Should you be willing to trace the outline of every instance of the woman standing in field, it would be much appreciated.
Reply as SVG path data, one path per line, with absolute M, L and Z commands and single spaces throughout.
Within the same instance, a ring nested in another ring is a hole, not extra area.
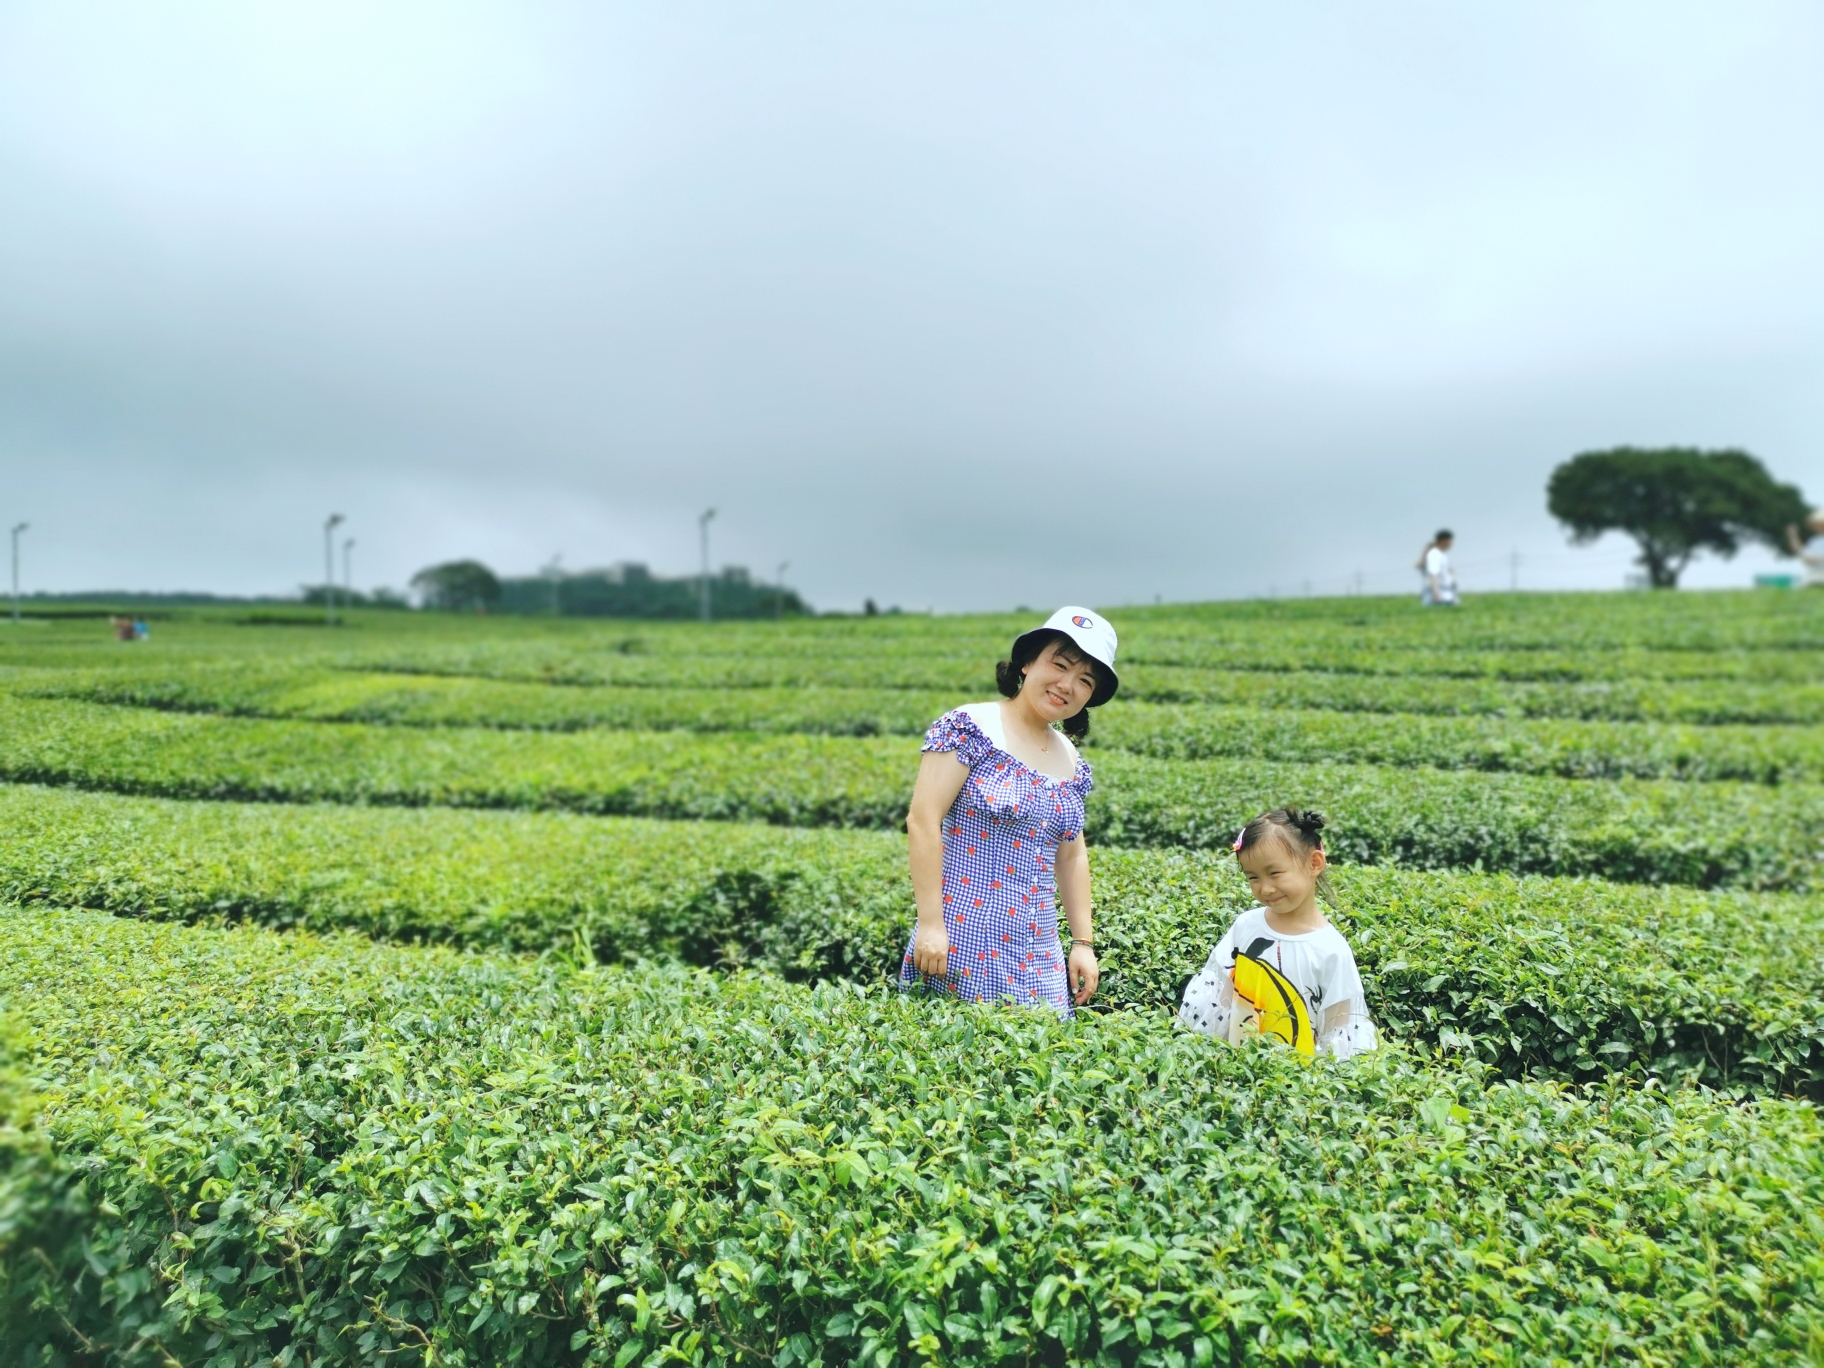
M 1088 733 L 1086 709 L 1106 702 L 1116 694 L 1115 631 L 1098 614 L 1068 606 L 1015 640 L 1008 659 L 996 666 L 1002 700 L 968 705 L 945 714 L 929 729 L 907 821 L 916 921 L 902 964 L 901 988 L 941 992 L 967 1000 L 1046 1005 L 1067 1016 L 1095 993 L 1099 977 L 1093 945 L 1090 873 L 1082 826 L 1092 773 L 1074 745 Z M 1062 964 L 1053 883 L 1070 925 L 1071 950 Z

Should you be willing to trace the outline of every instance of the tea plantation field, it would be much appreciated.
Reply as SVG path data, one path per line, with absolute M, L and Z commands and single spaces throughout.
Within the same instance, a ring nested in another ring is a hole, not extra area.
M 0 627 L 0 1365 L 975 1364 L 1824 1363 L 1824 594 L 1490 596 L 1447 614 L 1388 599 L 1201 605 L 1121 611 L 1123 696 L 1093 717 L 1089 818 L 1102 992 L 1078 1019 L 903 1001 L 889 988 L 912 917 L 901 824 L 923 728 L 947 707 L 991 696 L 993 664 L 1029 616 L 670 625 L 359 614 L 343 629 L 205 613 L 155 621 L 149 642 L 117 644 L 96 619 Z M 1342 912 L 1387 1048 L 1345 1065 L 1217 1044 L 1172 1026 L 1176 995 L 1247 897 L 1225 846 L 1243 818 L 1286 801 L 1328 810 Z

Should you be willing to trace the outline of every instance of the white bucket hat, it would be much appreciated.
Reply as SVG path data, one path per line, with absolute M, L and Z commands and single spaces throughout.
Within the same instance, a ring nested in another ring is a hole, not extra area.
M 1115 667 L 1117 635 L 1113 627 L 1098 614 L 1080 606 L 1066 606 L 1056 611 L 1042 626 L 1022 634 L 1014 641 L 1013 652 L 1017 657 L 1031 638 L 1045 631 L 1060 632 L 1072 640 L 1083 653 L 1103 666 L 1102 679 L 1087 706 L 1100 706 L 1114 697 L 1119 687 Z

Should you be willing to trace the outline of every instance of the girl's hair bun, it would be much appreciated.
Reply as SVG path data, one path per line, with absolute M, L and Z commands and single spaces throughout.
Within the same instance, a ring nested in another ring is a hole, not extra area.
M 1327 825 L 1324 815 L 1313 809 L 1282 807 L 1261 814 L 1245 824 L 1239 833 L 1232 848 L 1238 854 L 1270 833 L 1277 834 L 1301 849 L 1309 850 L 1321 847 L 1321 833 Z
M 1310 809 L 1289 809 L 1285 810 L 1289 823 L 1308 836 L 1315 838 L 1325 829 L 1326 820 L 1321 813 Z

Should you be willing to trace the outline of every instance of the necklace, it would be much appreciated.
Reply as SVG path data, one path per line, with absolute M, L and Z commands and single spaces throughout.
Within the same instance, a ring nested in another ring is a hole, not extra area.
M 1051 749 L 1051 734 L 1053 729 L 1048 725 L 1041 724 L 1039 734 L 1040 738 L 1037 743 L 1037 748 L 1040 753 L 1048 753 Z

